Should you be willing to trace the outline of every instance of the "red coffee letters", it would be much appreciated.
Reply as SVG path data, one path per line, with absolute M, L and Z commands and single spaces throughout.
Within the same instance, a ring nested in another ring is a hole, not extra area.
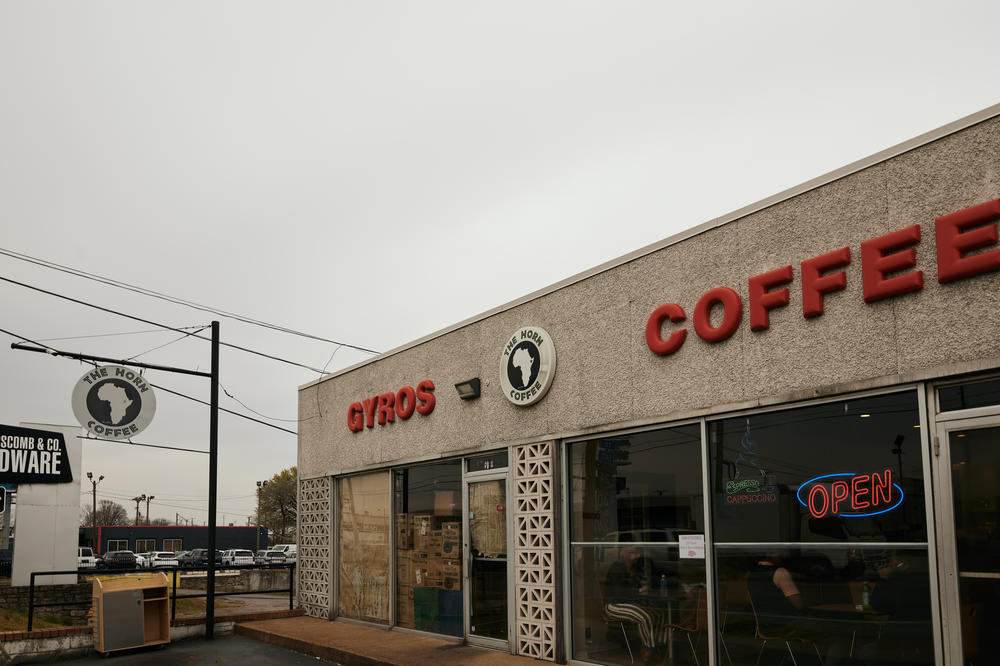
M 1000 248 L 981 251 L 1000 242 L 1000 198 L 992 201 L 936 218 L 935 227 L 939 284 L 1000 270 Z M 916 269 L 916 247 L 921 241 L 920 225 L 913 225 L 861 243 L 863 301 L 869 303 L 919 290 L 924 286 L 923 271 Z M 847 246 L 803 261 L 800 272 L 803 316 L 810 319 L 824 314 L 824 295 L 846 288 L 847 278 L 845 269 L 851 262 L 851 251 Z M 697 302 L 693 314 L 694 330 L 700 338 L 710 343 L 722 342 L 734 334 L 742 320 L 742 303 L 738 293 L 729 287 L 716 287 L 705 292 Z M 770 311 L 789 304 L 789 290 L 786 286 L 794 280 L 792 265 L 783 267 L 749 278 L 748 289 L 751 332 L 761 332 L 770 328 Z M 647 321 L 645 335 L 648 348 L 658 356 L 676 353 L 686 341 L 687 328 L 676 328 L 664 339 L 663 330 L 666 320 L 678 325 L 686 319 L 684 308 L 675 302 L 657 306 Z M 712 327 L 710 316 L 714 306 L 722 306 L 723 318 L 718 327 Z

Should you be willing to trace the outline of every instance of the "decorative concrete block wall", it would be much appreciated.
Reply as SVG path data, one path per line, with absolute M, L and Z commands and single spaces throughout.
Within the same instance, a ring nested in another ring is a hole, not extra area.
M 516 636 L 518 654 L 551 661 L 556 659 L 555 572 L 555 559 L 553 445 L 550 441 L 514 447 L 515 548 Z
M 329 477 L 300 480 L 299 487 L 298 514 L 297 582 L 299 604 L 309 616 L 328 618 L 332 592 L 331 568 L 332 540 L 331 511 L 332 482 Z

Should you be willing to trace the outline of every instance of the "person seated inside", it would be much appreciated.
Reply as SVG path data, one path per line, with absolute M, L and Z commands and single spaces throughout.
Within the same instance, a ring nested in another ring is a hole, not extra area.
M 914 552 L 896 549 L 884 563 L 876 568 L 878 578 L 871 593 L 870 604 L 873 610 L 886 615 L 889 621 L 881 623 L 878 637 L 862 647 L 860 653 L 862 663 L 869 665 L 886 663 L 913 664 L 930 664 L 934 662 L 931 620 L 931 608 L 929 576 L 926 566 L 921 566 L 921 558 Z
M 848 641 L 835 634 L 837 627 L 827 620 L 809 615 L 804 598 L 790 571 L 782 565 L 783 559 L 780 553 L 773 551 L 760 558 L 748 577 L 748 589 L 762 634 L 787 639 L 805 639 L 817 645 L 819 650 L 825 650 L 827 654 L 823 658 L 823 663 L 828 666 L 839 663 L 846 657 Z
M 650 589 L 650 581 L 656 579 L 650 562 L 641 557 L 638 547 L 626 546 L 620 549 L 618 558 L 608 569 L 604 588 L 605 596 L 605 613 L 609 619 L 636 624 L 642 645 L 639 656 L 646 664 L 654 658 L 657 647 L 665 645 L 667 640 L 666 609 L 657 602 Z

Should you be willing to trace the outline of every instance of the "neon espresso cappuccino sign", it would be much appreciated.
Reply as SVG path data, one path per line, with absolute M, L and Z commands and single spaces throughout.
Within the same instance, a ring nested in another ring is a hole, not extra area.
M 886 468 L 881 474 L 877 473 L 866 474 L 844 473 L 829 474 L 813 478 L 801 485 L 796 494 L 799 503 L 806 507 L 814 518 L 821 518 L 833 515 L 843 517 L 864 517 L 882 514 L 897 508 L 902 503 L 904 495 L 900 485 L 892 481 L 892 471 Z

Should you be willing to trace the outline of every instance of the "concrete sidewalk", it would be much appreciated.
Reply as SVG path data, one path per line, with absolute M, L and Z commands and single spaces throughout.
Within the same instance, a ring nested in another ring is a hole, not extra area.
M 236 634 L 279 646 L 345 666 L 515 666 L 541 665 L 548 662 L 470 646 L 428 636 L 368 627 L 346 622 L 331 621 L 304 616 L 298 617 L 237 623 L 234 630 Z

